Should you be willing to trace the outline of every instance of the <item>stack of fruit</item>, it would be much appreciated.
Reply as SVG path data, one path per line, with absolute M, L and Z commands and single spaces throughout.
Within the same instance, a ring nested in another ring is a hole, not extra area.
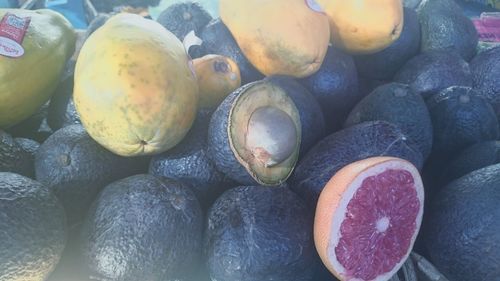
M 91 281 L 242 280 L 316 281 L 341 280 L 391 280 L 414 251 L 426 257 L 451 281 L 500 279 L 500 212 L 496 210 L 500 202 L 500 46 L 477 54 L 478 35 L 472 23 L 453 0 L 402 1 L 398 0 L 220 0 L 220 18 L 213 19 L 198 3 L 186 2 L 169 6 L 156 21 L 133 14 L 101 15 L 90 26 L 81 49 L 76 43 L 76 35 L 67 20 L 53 11 L 0 10 L 0 213 L 0 280 L 57 281 Z M 422 274 L 434 275 L 428 267 Z

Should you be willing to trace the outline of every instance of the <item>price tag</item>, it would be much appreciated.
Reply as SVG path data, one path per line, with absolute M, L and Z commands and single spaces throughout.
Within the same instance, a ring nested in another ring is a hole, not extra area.
M 7 57 L 16 58 L 21 57 L 24 53 L 24 49 L 22 45 L 23 40 L 25 36 L 30 23 L 31 19 L 30 17 L 23 18 L 7 12 L 0 22 L 0 54 Z

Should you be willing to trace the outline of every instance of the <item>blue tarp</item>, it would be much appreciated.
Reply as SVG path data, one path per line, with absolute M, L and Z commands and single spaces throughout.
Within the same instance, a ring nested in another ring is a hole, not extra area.
M 46 8 L 52 9 L 64 15 L 72 24 L 74 28 L 79 29 L 87 29 L 87 23 L 85 13 L 85 9 L 82 0 L 46 0 L 46 5 L 45 3 Z
M 79 29 L 87 29 L 87 24 L 83 2 L 82 0 L 45 0 L 45 7 L 56 11 L 64 15 L 72 24 L 74 28 Z M 0 0 L 0 8 L 18 8 L 18 0 Z
M 18 7 L 18 3 L 17 0 L 0 0 L 0 8 L 16 8 Z

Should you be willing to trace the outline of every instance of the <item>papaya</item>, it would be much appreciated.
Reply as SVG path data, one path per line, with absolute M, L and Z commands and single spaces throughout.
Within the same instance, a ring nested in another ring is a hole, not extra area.
M 241 77 L 238 65 L 230 58 L 219 55 L 206 55 L 204 56 L 193 60 L 193 64 L 198 82 L 200 98 L 199 99 L 199 106 L 205 108 L 216 108 L 228 95 L 241 86 Z
M 299 78 L 310 76 L 318 70 L 322 63 L 328 48 L 330 37 L 328 18 L 325 14 L 318 11 L 316 5 L 310 6 L 309 1 L 299 0 L 221 0 L 219 5 L 220 9 L 220 16 L 223 22 L 227 26 L 243 53 L 253 66 L 263 74 L 267 76 L 280 74 L 292 76 Z
M 4 19 L 9 14 L 9 18 L 22 21 L 27 27 L 24 37 L 19 44 L 22 48 L 14 55 L 5 54 L 6 48 L 2 47 L 3 53 L 0 57 L 0 128 L 6 129 L 28 118 L 49 100 L 57 87 L 66 63 L 73 53 L 77 36 L 69 21 L 60 14 L 54 11 L 44 9 L 40 10 L 0 9 L 0 19 Z M 29 22 L 24 20 L 29 18 Z
M 188 55 L 182 43 L 170 32 L 158 23 L 133 14 L 122 14 L 114 15 L 100 28 L 91 35 L 84 44 L 77 60 L 75 71 L 74 100 L 76 109 L 86 130 L 93 139 L 112 152 L 122 156 L 133 156 L 157 154 L 170 149 L 182 140 L 192 125 L 198 105 L 198 84 Z
M 401 0 L 358 0 L 354 1 L 338 0 L 316 0 L 320 6 L 328 16 L 330 21 L 331 39 L 333 45 L 352 54 L 371 54 L 383 50 L 399 38 L 403 27 L 404 21 L 403 5 Z

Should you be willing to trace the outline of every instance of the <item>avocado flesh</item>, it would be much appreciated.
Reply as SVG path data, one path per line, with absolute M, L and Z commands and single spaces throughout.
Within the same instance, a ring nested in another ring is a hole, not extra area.
M 301 137 L 301 126 L 299 113 L 293 102 L 281 88 L 265 83 L 256 83 L 250 87 L 241 95 L 234 102 L 229 115 L 228 130 L 231 149 L 239 163 L 244 166 L 250 175 L 258 182 L 265 185 L 273 185 L 285 181 L 291 173 L 298 159 Z M 270 106 L 274 107 L 286 113 L 293 121 L 296 127 L 296 140 L 295 147 L 289 157 L 280 163 L 268 167 L 262 162 L 255 158 L 252 152 L 248 147 L 246 140 L 248 129 L 249 119 L 253 112 L 260 108 Z

